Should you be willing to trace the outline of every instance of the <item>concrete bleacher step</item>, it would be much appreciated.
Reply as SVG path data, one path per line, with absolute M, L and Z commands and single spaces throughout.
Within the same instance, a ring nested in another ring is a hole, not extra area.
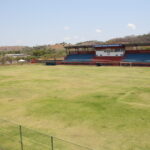
M 69 55 L 68 55 L 64 61 L 65 62 L 90 62 L 94 56 L 94 54 L 71 54 Z
M 144 62 L 149 63 L 150 61 L 150 54 L 148 53 L 134 53 L 136 54 L 131 53 L 133 54 L 126 54 L 123 60 L 123 62 Z

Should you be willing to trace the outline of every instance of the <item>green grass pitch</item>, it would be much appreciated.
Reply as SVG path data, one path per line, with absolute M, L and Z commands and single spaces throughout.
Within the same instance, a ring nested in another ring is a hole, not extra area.
M 150 150 L 150 68 L 142 67 L 107 67 L 85 66 L 55 66 L 33 65 L 15 65 L 13 66 L 0 66 L 0 117 L 8 120 L 12 120 L 18 123 L 41 132 L 59 137 L 66 140 L 98 150 Z M 11 144 L 5 141 L 8 145 Z

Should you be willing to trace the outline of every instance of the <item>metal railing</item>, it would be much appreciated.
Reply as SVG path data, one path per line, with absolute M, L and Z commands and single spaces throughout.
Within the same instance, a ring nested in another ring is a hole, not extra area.
M 25 127 L 21 125 L 16 124 L 9 121 L 0 119 L 0 150 L 92 150 L 92 149 L 70 142 L 60 139 L 56 137 L 44 134 L 31 129 Z

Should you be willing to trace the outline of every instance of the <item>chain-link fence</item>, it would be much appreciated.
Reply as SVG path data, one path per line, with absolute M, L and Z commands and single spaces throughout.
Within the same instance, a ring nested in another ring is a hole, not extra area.
M 72 143 L 58 138 L 44 134 L 41 133 L 17 124 L 4 120 L 0 120 L 0 150 L 92 150 L 88 148 L 81 146 L 77 144 Z

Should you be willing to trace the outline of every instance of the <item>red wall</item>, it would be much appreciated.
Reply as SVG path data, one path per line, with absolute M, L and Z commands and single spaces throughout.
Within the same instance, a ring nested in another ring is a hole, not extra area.
M 130 54 L 143 53 L 150 53 L 150 50 L 126 50 L 125 52 L 126 54 Z
M 93 61 L 100 61 L 109 62 L 116 61 L 120 61 L 124 58 L 123 57 L 115 56 L 99 56 L 101 57 L 97 56 L 95 57 L 94 57 Z

